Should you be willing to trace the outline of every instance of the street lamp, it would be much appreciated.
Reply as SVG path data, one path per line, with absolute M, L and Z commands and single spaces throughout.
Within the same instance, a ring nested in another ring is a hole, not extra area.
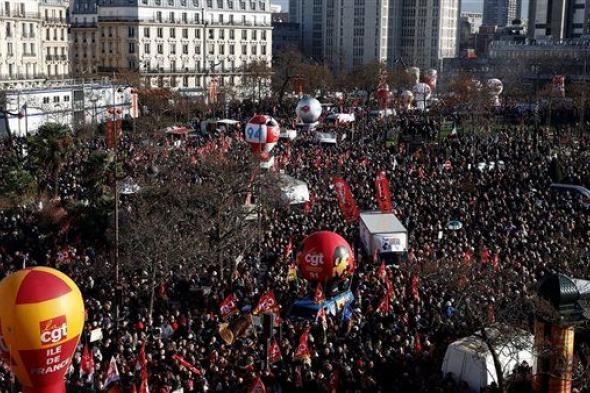
M 93 117 L 93 122 L 92 122 L 96 128 L 97 122 L 97 103 L 100 98 L 98 94 L 93 92 L 89 98 L 89 101 L 93 103 L 94 114 Z

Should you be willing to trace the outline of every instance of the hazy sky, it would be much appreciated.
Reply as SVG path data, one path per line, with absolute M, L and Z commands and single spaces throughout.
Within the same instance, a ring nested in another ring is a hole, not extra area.
M 482 12 L 483 4 L 483 0 L 462 0 L 462 10 L 467 11 Z M 285 11 L 288 9 L 288 0 L 272 0 L 273 4 L 277 4 L 282 6 Z M 524 19 L 526 19 L 528 7 L 528 0 L 523 0 L 523 6 L 522 15 Z

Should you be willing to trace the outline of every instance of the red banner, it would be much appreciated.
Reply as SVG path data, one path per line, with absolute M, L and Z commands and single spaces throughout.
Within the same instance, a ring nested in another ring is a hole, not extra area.
M 342 178 L 338 177 L 332 177 L 333 184 L 338 200 L 339 206 L 346 221 L 353 222 L 358 220 L 359 216 L 359 210 L 350 188 L 346 181 Z
M 382 213 L 390 213 L 393 211 L 389 183 L 384 171 L 378 173 L 375 179 L 376 198 L 379 208 Z
M 261 378 L 259 376 L 254 379 L 248 390 L 248 393 L 267 393 L 267 390 Z
M 180 364 L 180 365 L 184 367 L 189 371 L 190 371 L 197 376 L 201 376 L 202 374 L 201 370 L 200 370 L 186 360 L 181 356 L 177 354 L 172 355 L 172 360 L 177 360 Z
M 220 316 L 224 319 L 226 319 L 230 316 L 238 311 L 237 306 L 237 298 L 233 293 L 229 295 L 221 302 L 220 307 Z

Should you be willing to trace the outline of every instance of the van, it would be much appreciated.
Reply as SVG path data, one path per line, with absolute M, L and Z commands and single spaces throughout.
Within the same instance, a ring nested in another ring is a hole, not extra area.
M 550 189 L 558 193 L 565 193 L 574 196 L 578 197 L 583 206 L 590 209 L 590 190 L 582 186 L 569 184 L 557 183 L 553 183 L 550 185 Z

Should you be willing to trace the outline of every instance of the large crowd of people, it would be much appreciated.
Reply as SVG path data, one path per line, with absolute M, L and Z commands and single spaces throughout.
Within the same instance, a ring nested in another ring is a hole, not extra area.
M 422 115 L 404 115 L 395 120 L 372 119 L 361 115 L 354 127 L 339 127 L 337 145 L 318 145 L 312 132 L 303 132 L 292 142 L 281 141 L 273 152 L 282 171 L 308 184 L 313 201 L 305 208 L 275 209 L 264 218 L 264 236 L 255 252 L 247 249 L 239 265 L 208 266 L 188 274 L 170 271 L 158 289 L 153 315 L 148 315 L 147 281 L 140 268 L 134 273 L 123 274 L 119 320 L 115 318 L 115 293 L 110 254 L 83 239 L 36 243 L 44 236 L 30 206 L 0 210 L 0 277 L 27 265 L 54 265 L 74 279 L 84 293 L 87 315 L 85 334 L 66 377 L 69 385 L 87 391 L 102 391 L 110 359 L 116 359 L 123 391 L 135 391 L 142 380 L 138 366 L 141 351 L 145 352 L 150 390 L 158 392 L 245 392 L 259 375 L 269 392 L 468 392 L 467 386 L 440 372 L 446 346 L 462 335 L 474 334 L 463 310 L 464 303 L 478 303 L 489 322 L 510 322 L 529 330 L 532 316 L 523 314 L 521 321 L 501 321 L 501 309 L 506 300 L 533 297 L 536 285 L 546 274 L 557 271 L 590 280 L 590 226 L 588 203 L 573 195 L 551 192 L 550 186 L 557 165 L 561 182 L 590 186 L 590 139 L 587 134 L 571 139 L 566 146 L 542 127 L 502 125 L 496 130 L 464 131 L 448 137 L 436 134 L 441 124 Z M 288 307 L 312 287 L 303 280 L 288 281 L 288 271 L 295 254 L 284 255 L 290 241 L 298 247 L 306 236 L 320 229 L 340 233 L 353 247 L 358 261 L 351 288 L 355 299 L 348 316 L 328 315 L 325 329 L 315 322 L 288 318 Z M 349 184 L 360 210 L 378 210 L 374 187 L 375 174 L 384 170 L 390 183 L 395 213 L 409 231 L 409 250 L 403 261 L 386 267 L 387 280 L 380 276 L 381 261 L 362 250 L 357 223 L 343 219 L 332 184 L 332 175 L 342 176 Z M 282 308 L 276 338 L 282 358 L 267 368 L 264 339 L 254 329 L 228 346 L 219 335 L 219 304 L 228 294 L 235 293 L 240 310 L 256 307 L 260 295 L 272 290 Z M 99 139 L 77 143 L 75 154 L 68 158 L 58 184 L 60 198 L 84 198 L 87 194 L 79 165 L 93 151 L 104 149 L 104 143 Z M 153 151 L 124 135 L 118 150 L 129 158 L 124 169 L 139 179 L 141 172 L 151 171 L 144 158 Z M 170 154 L 159 153 L 149 161 L 174 160 L 179 152 L 220 139 L 211 135 L 178 142 Z M 417 131 L 428 136 L 420 146 L 386 143 L 389 128 L 399 133 Z M 295 358 L 299 337 L 309 328 L 310 360 L 304 361 Z M 0 370 L 0 392 L 14 389 L 15 381 L 5 364 Z M 576 370 L 588 369 L 587 347 L 576 345 Z M 81 369 L 83 347 L 90 349 L 94 371 L 89 375 Z M 390 311 L 377 310 L 389 283 L 393 288 Z M 449 267 L 459 263 L 468 270 L 459 280 Z M 173 358 L 178 354 L 201 372 L 199 376 Z M 102 328 L 102 338 L 89 343 L 90 330 Z M 234 132 L 223 136 L 237 145 L 246 143 Z M 515 391 L 524 392 L 531 387 L 525 383 L 514 382 Z M 449 221 L 461 221 L 462 229 L 449 230 Z M 197 171 L 196 167 L 178 164 L 180 171 Z M 588 392 L 587 388 L 577 380 L 574 387 Z M 249 160 L 253 158 L 245 154 L 230 159 Z M 275 117 L 288 122 L 279 109 Z M 480 280 L 484 285 L 469 285 Z

